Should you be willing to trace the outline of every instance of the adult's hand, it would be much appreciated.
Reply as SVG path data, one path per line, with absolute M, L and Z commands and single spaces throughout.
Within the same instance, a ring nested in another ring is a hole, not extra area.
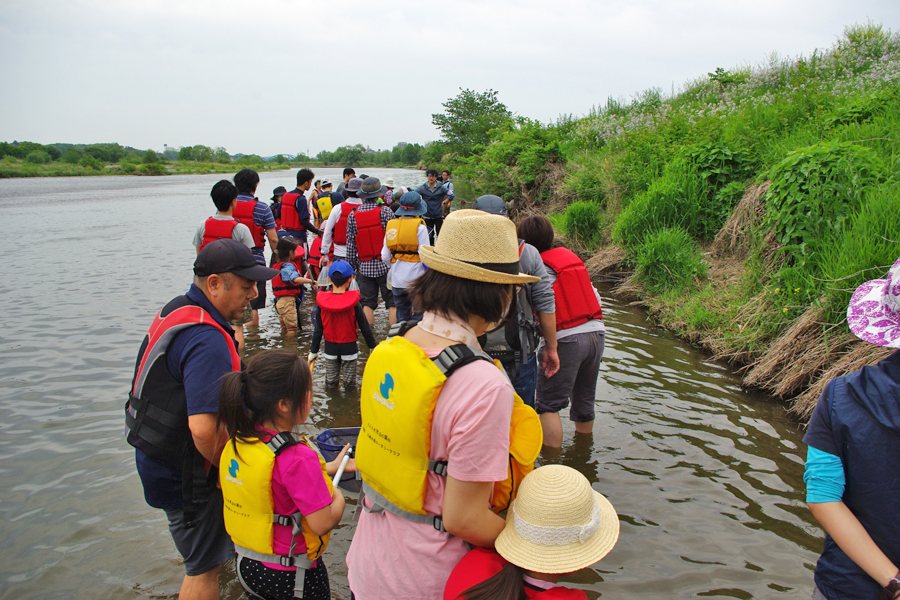
M 556 349 L 552 349 L 545 347 L 542 353 L 542 357 L 541 366 L 544 371 L 545 376 L 549 378 L 556 374 L 560 367 L 559 357 Z

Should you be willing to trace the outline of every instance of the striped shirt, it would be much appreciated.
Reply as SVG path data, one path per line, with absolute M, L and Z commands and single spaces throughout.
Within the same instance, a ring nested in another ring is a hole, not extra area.
M 256 200 L 256 204 L 253 211 L 253 220 L 256 225 L 261 227 L 265 230 L 276 229 L 276 224 L 271 209 L 263 202 L 248 194 L 239 194 L 237 198 L 238 201 Z M 264 255 L 265 242 L 263 245 L 252 248 L 252 252 L 257 263 L 263 266 L 266 266 Z
M 364 199 L 359 209 L 350 215 L 347 222 L 347 260 L 358 274 L 368 277 L 376 278 L 387 274 L 388 268 L 381 259 L 380 254 L 371 260 L 360 262 L 356 245 L 357 225 L 355 217 L 357 213 L 377 210 L 381 210 L 381 225 L 383 234 L 388 222 L 396 217 L 389 207 L 377 205 L 375 199 Z

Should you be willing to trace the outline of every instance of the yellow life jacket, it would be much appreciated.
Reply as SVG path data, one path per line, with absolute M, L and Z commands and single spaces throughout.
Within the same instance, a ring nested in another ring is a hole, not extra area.
M 331 194 L 328 192 L 321 192 L 316 198 L 315 202 L 321 216 L 321 219 L 324 220 L 328 218 L 333 208 Z
M 310 568 L 326 549 L 330 535 L 319 536 L 310 529 L 306 521 L 306 517 L 298 512 L 290 515 L 275 515 L 272 491 L 272 475 L 276 457 L 284 449 L 296 443 L 308 443 L 296 440 L 290 432 L 282 432 L 265 444 L 256 439 L 229 441 L 223 450 L 220 461 L 220 481 L 224 499 L 224 523 L 238 554 L 254 560 L 306 569 Z M 273 531 L 275 523 L 293 527 L 290 555 L 275 555 L 273 549 Z M 302 532 L 306 547 L 305 554 L 294 554 L 296 539 Z M 324 458 L 319 456 L 322 472 L 330 493 L 334 490 L 327 474 Z
M 391 262 L 393 263 L 399 260 L 410 262 L 421 262 L 418 252 L 418 243 L 417 232 L 419 224 L 425 223 L 421 218 L 397 218 L 388 222 L 385 232 L 386 244 L 392 255 Z
M 361 392 L 361 408 L 362 426 L 356 449 L 356 466 L 361 475 L 363 493 L 375 503 L 372 511 L 386 510 L 414 522 L 430 524 L 444 532 L 441 516 L 428 514 L 424 509 L 427 472 L 432 471 L 445 477 L 447 473 L 447 461 L 430 460 L 432 420 L 437 399 L 448 376 L 458 367 L 480 359 L 491 361 L 502 371 L 502 367 L 483 353 L 461 344 L 447 348 L 436 358 L 430 359 L 420 347 L 398 335 L 380 344 L 370 355 L 364 373 Z M 515 395 L 510 427 L 510 460 L 507 480 L 493 484 L 492 510 L 496 513 L 506 510 L 515 496 L 522 478 L 534 469 L 534 463 L 542 447 L 542 431 L 539 418 L 532 408 L 524 404 L 519 395 Z M 392 331 L 404 332 L 407 324 L 397 324 Z

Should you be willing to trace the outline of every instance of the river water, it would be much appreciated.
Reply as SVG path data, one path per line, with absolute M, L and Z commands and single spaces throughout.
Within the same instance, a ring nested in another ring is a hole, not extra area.
M 196 226 L 214 210 L 208 192 L 220 175 L 161 177 L 109 177 L 0 180 L 0 205 L 9 227 L 1 242 L 0 284 L 6 307 L 0 350 L 0 598 L 175 598 L 183 573 L 162 512 L 145 505 L 131 449 L 123 440 L 123 406 L 141 339 L 160 306 L 189 287 L 194 251 L 190 243 Z M 560 454 L 540 457 L 541 463 L 560 462 L 580 470 L 615 506 L 622 522 L 618 545 L 603 561 L 565 580 L 596 598 L 759 598 L 808 597 L 822 534 L 803 504 L 803 433 L 778 404 L 740 390 L 735 373 L 649 324 L 643 312 L 618 302 L 602 290 L 608 335 L 597 396 L 597 417 L 592 435 L 575 437 L 572 425 L 564 418 L 565 440 Z M 344 392 L 325 393 L 320 370 L 316 368 L 311 430 L 359 424 L 358 397 Z M 264 308 L 259 328 L 247 331 L 247 354 L 266 348 L 287 347 L 306 353 L 311 332 L 308 320 L 297 339 L 282 339 L 274 309 Z M 347 515 L 334 533 L 326 558 L 335 598 L 349 598 L 343 561 L 354 528 Z M 258 195 L 265 199 L 276 185 L 292 188 L 292 172 L 263 173 Z M 419 171 L 366 169 L 371 176 L 393 176 L 399 185 L 424 182 Z M 241 597 L 232 571 L 224 568 L 220 581 L 224 599 Z M 376 337 L 386 332 L 386 313 L 376 312 Z M 316 169 L 318 178 L 340 179 L 339 169 Z

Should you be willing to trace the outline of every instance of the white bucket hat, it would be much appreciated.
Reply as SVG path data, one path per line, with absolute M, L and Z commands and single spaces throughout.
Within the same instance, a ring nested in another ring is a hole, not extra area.
M 619 521 L 614 506 L 601 494 L 594 491 L 586 478 L 576 470 L 562 465 L 546 465 L 535 470 L 524 478 L 513 505 L 508 511 L 506 525 L 495 542 L 496 551 L 509 562 L 529 571 L 552 574 L 573 572 L 599 561 L 615 546 L 619 533 Z

